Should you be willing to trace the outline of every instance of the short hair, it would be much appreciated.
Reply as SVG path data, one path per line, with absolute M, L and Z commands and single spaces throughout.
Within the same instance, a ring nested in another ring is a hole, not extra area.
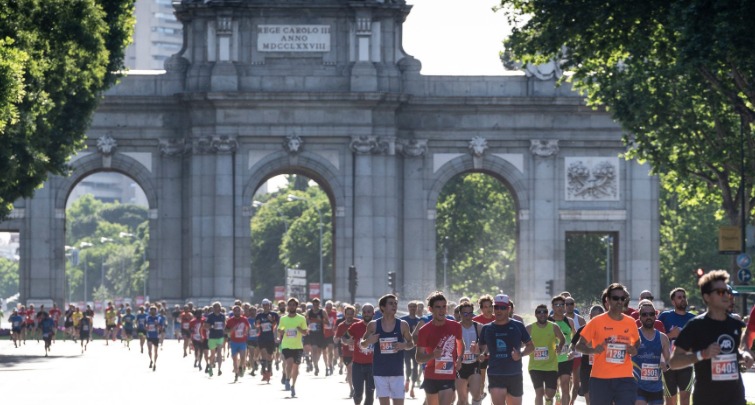
M 392 298 L 398 302 L 398 301 L 397 297 L 393 294 L 386 294 L 379 299 L 378 305 L 380 309 L 387 305 L 387 301 L 391 298 Z
M 709 294 L 712 290 L 712 286 L 714 282 L 718 281 L 722 281 L 728 284 L 729 278 L 729 273 L 724 270 L 713 270 L 702 276 L 698 282 L 698 287 L 699 285 L 701 295 L 705 294 Z
M 493 302 L 493 299 L 491 295 L 487 294 L 484 295 L 480 296 L 478 299 L 478 307 L 481 308 L 482 308 L 482 304 L 485 302 L 490 302 L 492 306 Z
M 535 308 L 535 312 L 536 311 L 541 308 L 543 308 L 547 310 L 548 308 L 546 304 L 540 303 L 542 304 L 540 304 Z
M 471 302 L 471 299 L 469 297 L 463 296 L 465 297 L 461 297 L 459 301 L 460 305 L 462 304 L 460 303 L 467 302 Z
M 287 304 L 291 304 L 289 303 L 294 302 L 298 307 L 299 303 L 299 302 L 297 298 L 293 297 L 292 297 L 288 299 Z
M 239 305 L 239 307 L 242 303 L 242 301 L 238 299 L 234 301 L 234 305 Z
M 607 302 L 607 300 L 612 292 L 613 291 L 617 290 L 621 290 L 625 293 L 628 298 L 629 294 L 625 286 L 619 283 L 611 283 L 603 292 L 601 297 L 601 301 L 605 306 Z
M 597 312 L 601 313 L 601 314 L 605 312 L 605 310 L 602 306 L 598 305 L 594 305 L 590 310 L 590 314 L 594 313 L 592 312 Z
M 655 309 L 654 305 L 651 300 L 646 299 L 644 299 L 640 301 L 638 305 L 638 311 L 640 311 L 643 307 L 648 306 L 653 307 L 651 308 Z
M 333 306 L 334 305 L 332 301 L 331 300 L 327 300 L 329 301 L 326 301 L 325 306 L 329 305 Z
M 558 295 L 564 296 L 565 298 L 567 297 L 571 297 L 571 296 L 570 292 L 566 291 L 563 292 Z
M 472 301 L 466 300 L 462 301 L 461 302 L 457 308 L 461 311 L 461 309 L 468 307 L 471 308 L 474 312 L 474 304 L 470 302 Z
M 681 291 L 682 292 L 686 295 L 687 293 L 685 289 L 681 287 L 676 287 L 678 288 L 674 288 L 670 293 L 670 298 L 672 301 L 675 297 L 675 295 L 676 293 Z
M 320 299 L 316 297 L 311 301 L 314 305 L 314 303 L 318 303 L 318 304 L 320 303 Z
M 557 301 L 561 301 L 565 303 L 565 297 L 562 295 L 558 295 L 551 298 L 551 304 L 553 304 Z
M 407 307 L 412 306 L 412 305 L 417 306 L 418 302 L 415 300 L 413 300 L 408 302 Z
M 346 304 L 344 307 L 343 312 L 344 314 L 349 310 L 353 311 L 356 316 L 356 310 L 352 305 Z
M 509 299 L 509 306 L 512 310 L 515 307 L 514 302 L 513 300 Z
M 430 294 L 427 298 L 427 304 L 429 308 L 432 308 L 435 302 L 438 301 L 447 301 L 447 300 L 444 294 L 440 291 L 434 291 L 434 292 Z
M 454 314 L 458 314 L 456 313 L 460 314 L 461 310 L 460 312 L 460 307 L 458 306 L 457 305 L 454 309 Z
M 216 305 L 221 307 L 222 309 L 222 305 L 219 301 L 215 301 L 214 303 L 213 301 L 212 307 L 216 306 Z

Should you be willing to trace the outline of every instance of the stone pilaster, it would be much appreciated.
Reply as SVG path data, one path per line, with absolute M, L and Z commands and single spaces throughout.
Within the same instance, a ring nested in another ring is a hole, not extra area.
M 528 278 L 526 285 L 522 279 L 521 287 L 529 284 L 529 288 L 520 292 L 528 293 L 529 297 L 523 297 L 523 301 L 549 301 L 545 289 L 545 280 L 554 279 L 554 289 L 562 292 L 564 285 L 564 275 L 558 272 L 559 229 L 558 222 L 558 161 L 556 157 L 559 149 L 557 140 L 532 140 L 530 150 L 533 155 L 532 160 L 533 173 L 530 179 L 533 198 L 530 209 L 529 216 L 530 235 L 535 239 L 531 241 L 530 264 L 531 268 L 522 268 L 518 276 Z
M 408 299 L 420 297 L 427 292 L 427 283 L 425 277 L 425 268 L 423 241 L 427 223 L 425 201 L 423 197 L 423 179 L 424 159 L 427 153 L 427 140 L 405 140 L 399 139 L 397 143 L 397 149 L 403 157 L 403 202 L 402 206 L 403 212 L 402 218 L 403 238 L 403 271 L 399 278 L 400 290 L 402 296 Z

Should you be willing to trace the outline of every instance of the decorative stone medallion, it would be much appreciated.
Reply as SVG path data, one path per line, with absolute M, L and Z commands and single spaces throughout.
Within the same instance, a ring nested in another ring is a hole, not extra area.
M 565 176 L 565 192 L 567 201 L 620 201 L 619 190 L 620 179 L 618 157 L 566 157 L 564 166 Z

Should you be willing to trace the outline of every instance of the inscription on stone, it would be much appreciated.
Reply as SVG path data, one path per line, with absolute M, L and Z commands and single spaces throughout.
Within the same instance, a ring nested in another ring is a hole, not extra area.
M 331 33 L 329 25 L 257 25 L 257 50 L 261 52 L 329 52 Z

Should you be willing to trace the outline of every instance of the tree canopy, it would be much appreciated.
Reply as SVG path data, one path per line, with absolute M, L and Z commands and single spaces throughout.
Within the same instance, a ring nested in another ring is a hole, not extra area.
M 99 101 L 105 91 L 116 83 L 124 64 L 124 52 L 131 39 L 134 23 L 133 8 L 135 0 L 0 0 L 0 145 L 0 204 L 0 220 L 6 218 L 18 198 L 33 196 L 33 192 L 47 179 L 48 174 L 66 175 L 69 171 L 68 158 L 82 148 L 86 130 Z
M 655 173 L 665 173 L 665 188 L 678 194 L 683 204 L 716 203 L 723 209 L 730 225 L 739 225 L 741 192 L 747 197 L 745 212 L 749 214 L 755 201 L 752 194 L 755 175 L 755 137 L 751 131 L 755 116 L 755 52 L 755 2 L 744 0 L 667 0 L 644 2 L 633 2 L 586 0 L 501 0 L 501 7 L 514 27 L 505 44 L 516 60 L 526 63 L 540 63 L 554 59 L 559 61 L 576 89 L 585 93 L 590 106 L 606 106 L 627 133 L 624 139 L 629 148 L 628 157 L 650 161 Z M 744 127 L 746 160 L 744 189 L 740 188 L 740 121 Z

